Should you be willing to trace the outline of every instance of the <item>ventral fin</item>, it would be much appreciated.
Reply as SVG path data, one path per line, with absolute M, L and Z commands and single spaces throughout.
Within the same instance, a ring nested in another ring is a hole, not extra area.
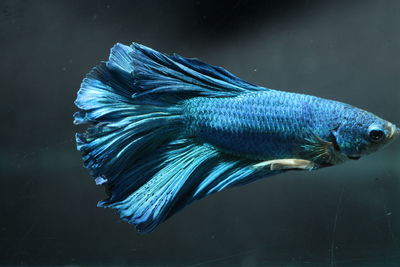
M 272 171 L 283 170 L 312 170 L 316 168 L 316 166 L 314 162 L 308 160 L 300 159 L 278 159 L 274 160 L 270 160 L 261 162 L 254 165 L 255 168 L 268 168 Z

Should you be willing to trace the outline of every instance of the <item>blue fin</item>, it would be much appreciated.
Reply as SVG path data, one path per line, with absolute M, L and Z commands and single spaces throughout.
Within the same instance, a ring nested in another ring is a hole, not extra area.
M 181 100 L 198 96 L 219 97 L 236 95 L 243 92 L 266 89 L 243 81 L 221 68 L 205 64 L 195 59 L 187 59 L 176 55 L 168 56 L 138 44 L 129 46 L 117 44 L 112 48 L 109 60 L 94 68 L 82 82 L 75 104 L 81 111 L 74 114 L 74 124 L 90 124 L 86 132 L 76 135 L 77 149 L 82 152 L 85 167 L 89 169 L 97 185 L 104 185 L 108 190 L 109 196 L 106 200 L 99 202 L 99 206 L 116 208 L 122 218 L 136 225 L 139 231 L 149 232 L 166 219 L 191 202 L 230 186 L 246 183 L 275 172 L 254 168 L 254 162 L 232 158 L 205 144 L 200 144 L 185 135 L 182 115 Z
M 138 92 L 133 95 L 137 98 L 150 95 L 168 93 L 179 93 L 181 97 L 205 96 L 210 97 L 233 96 L 248 91 L 254 91 L 267 90 L 265 88 L 254 85 L 242 80 L 220 67 L 210 65 L 193 58 L 185 58 L 178 55 L 169 56 L 142 45 L 134 43 L 131 47 L 133 49 L 131 56 L 135 63 L 132 75 L 135 79 L 135 84 L 138 88 Z
M 189 139 L 182 139 L 173 141 L 159 149 L 151 156 L 131 167 L 129 172 L 125 173 L 125 177 L 141 177 L 149 175 L 153 177 L 123 200 L 110 198 L 99 203 L 99 207 L 108 207 L 117 209 L 120 214 L 121 218 L 136 226 L 139 232 L 152 232 L 158 225 L 190 203 L 206 196 L 220 191 L 228 187 L 245 184 L 266 176 L 281 172 L 265 169 L 254 168 L 253 163 L 229 157 L 206 145 L 195 144 Z M 130 187 L 126 183 L 123 188 Z

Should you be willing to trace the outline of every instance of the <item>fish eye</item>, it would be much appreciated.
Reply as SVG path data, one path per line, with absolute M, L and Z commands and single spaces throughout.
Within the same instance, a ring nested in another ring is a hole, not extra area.
M 376 142 L 378 142 L 382 140 L 385 136 L 385 135 L 384 131 L 378 129 L 374 129 L 369 132 L 369 136 L 371 140 L 371 141 Z

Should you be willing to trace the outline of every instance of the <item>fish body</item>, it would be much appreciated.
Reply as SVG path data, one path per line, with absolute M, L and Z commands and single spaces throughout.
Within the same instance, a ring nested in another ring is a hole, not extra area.
M 341 102 L 321 98 L 313 96 L 269 89 L 261 92 L 245 93 L 235 97 L 223 98 L 196 98 L 187 100 L 184 104 L 186 126 L 189 134 L 211 144 L 227 153 L 251 159 L 262 160 L 285 159 L 295 158 L 313 160 L 321 167 L 337 164 L 349 159 L 340 153 L 335 135 L 337 131 L 344 122 L 351 122 L 349 128 L 353 131 L 357 131 L 357 125 L 377 123 L 383 125 L 387 125 L 385 121 L 370 113 Z M 332 146 L 331 150 L 326 152 L 325 158 L 313 158 L 312 154 L 319 156 L 315 150 L 316 146 L 328 145 L 329 142 Z M 354 155 L 359 155 L 363 152 L 361 148 L 355 147 Z M 336 149 L 332 144 L 337 145 Z
M 399 133 L 399 129 L 394 125 L 368 112 L 340 102 L 307 95 L 270 89 L 251 84 L 236 77 L 222 68 L 212 66 L 195 59 L 189 59 L 176 55 L 168 56 L 139 44 L 128 46 L 117 44 L 112 48 L 109 60 L 94 68 L 83 81 L 75 103 L 81 110 L 74 115 L 76 124 L 87 123 L 91 125 L 85 133 L 77 134 L 77 149 L 83 152 L 84 166 L 89 169 L 97 184 L 104 185 L 109 193 L 109 198 L 99 202 L 99 206 L 117 209 L 121 218 L 135 225 L 140 232 L 151 232 L 162 222 L 193 201 L 229 187 L 245 184 L 269 176 L 291 170 L 313 170 L 338 164 L 349 159 L 357 159 L 380 148 L 394 139 Z

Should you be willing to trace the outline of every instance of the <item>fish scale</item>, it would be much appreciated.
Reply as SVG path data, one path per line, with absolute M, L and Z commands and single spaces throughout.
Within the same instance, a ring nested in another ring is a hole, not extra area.
M 303 150 L 304 138 L 310 131 L 318 132 L 322 138 L 327 138 L 328 132 L 320 129 L 328 127 L 332 124 L 329 117 L 330 111 L 340 104 L 330 100 L 320 99 L 316 102 L 316 97 L 270 90 L 265 92 L 250 93 L 236 97 L 218 98 L 195 98 L 184 101 L 184 113 L 188 134 L 223 150 L 227 153 L 246 155 L 250 158 L 266 159 L 279 158 L 297 158 Z M 314 110 L 319 108 L 321 101 L 326 108 L 318 111 L 323 114 L 312 118 L 303 110 Z M 309 109 L 304 109 L 305 105 Z

